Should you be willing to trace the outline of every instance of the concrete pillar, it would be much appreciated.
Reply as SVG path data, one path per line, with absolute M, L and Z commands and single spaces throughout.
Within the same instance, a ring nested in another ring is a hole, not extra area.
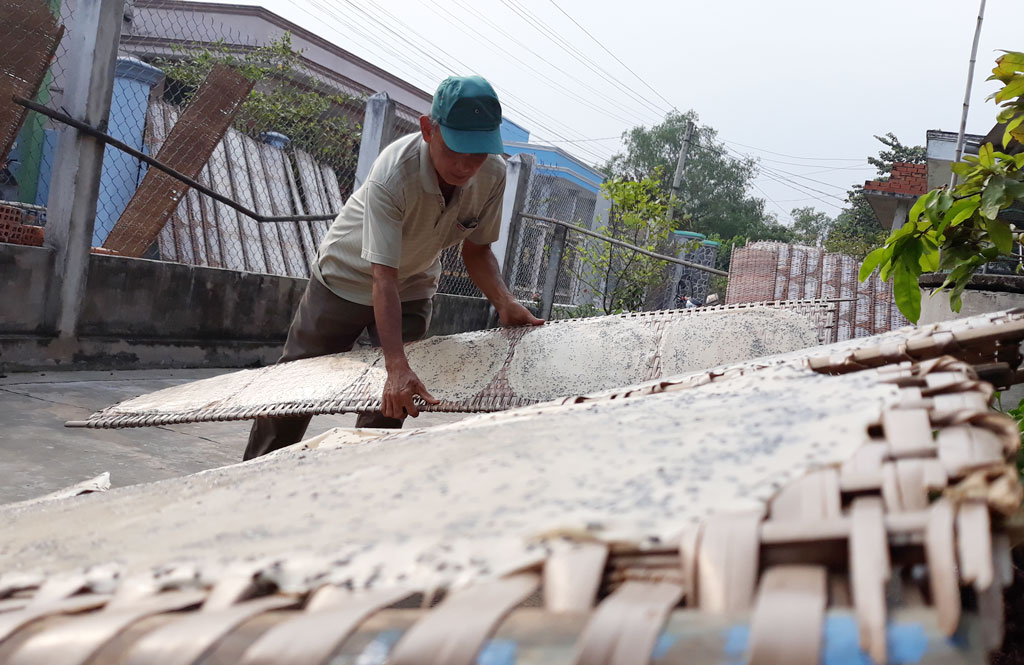
M 359 154 L 356 170 L 354 187 L 358 189 L 365 181 L 375 160 L 383 148 L 391 142 L 395 120 L 395 103 L 386 92 L 380 92 L 370 96 L 367 100 Z
M 566 240 L 567 228 L 561 225 L 554 225 L 551 244 L 549 249 L 544 286 L 541 301 L 541 318 L 550 319 L 553 305 L 558 276 L 562 262 Z
M 108 132 L 112 136 L 140 151 L 144 150 L 144 132 L 152 87 L 163 79 L 164 75 L 161 70 L 134 58 L 117 58 Z M 133 157 L 116 149 L 106 150 L 104 155 L 95 224 L 92 239 L 92 246 L 101 246 L 134 194 L 146 167 Z
M 532 155 L 520 153 L 510 158 L 506 164 L 506 182 L 501 214 L 500 233 L 498 240 L 492 244 L 492 249 L 507 284 L 511 284 L 514 255 L 519 224 L 519 214 L 525 207 L 530 177 L 535 161 Z
M 895 231 L 902 227 L 908 220 L 909 212 L 913 202 L 914 201 L 901 199 L 897 201 L 893 220 L 891 230 Z
M 47 321 L 52 323 L 61 337 L 74 337 L 87 281 L 90 250 L 94 226 L 104 149 L 104 143 L 68 127 L 63 127 L 59 136 L 49 199 L 45 243 L 55 254 L 54 266 L 55 274 L 47 300 Z M 114 79 L 116 56 L 122 23 L 124 0 L 79 0 L 73 21 L 69 27 L 67 60 L 70 64 L 62 108 L 73 118 L 100 129 L 107 129 Z

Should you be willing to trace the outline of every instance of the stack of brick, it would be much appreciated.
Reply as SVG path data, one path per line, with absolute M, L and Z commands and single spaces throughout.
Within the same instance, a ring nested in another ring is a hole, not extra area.
M 23 245 L 42 246 L 43 242 L 43 228 L 41 227 L 24 224 L 23 210 L 9 206 L 0 206 L 0 242 Z
M 890 179 L 886 180 L 876 180 L 866 181 L 864 185 L 865 191 L 916 196 L 922 195 L 928 191 L 927 180 L 927 165 L 901 162 L 893 163 Z

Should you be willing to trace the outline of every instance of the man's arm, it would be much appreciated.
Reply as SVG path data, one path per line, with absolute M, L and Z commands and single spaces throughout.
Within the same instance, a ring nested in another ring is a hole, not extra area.
M 542 325 L 544 321 L 536 317 L 525 307 L 518 302 L 508 290 L 501 276 L 496 259 L 489 244 L 480 245 L 465 239 L 462 248 L 462 256 L 470 278 L 478 286 L 495 308 L 498 314 L 500 323 L 504 326 L 531 325 Z
M 402 333 L 402 311 L 398 288 L 397 269 L 374 262 L 372 266 L 373 289 L 372 294 L 375 320 L 379 339 L 385 360 L 387 378 L 383 392 L 381 413 L 387 417 L 401 419 L 407 415 L 417 417 L 419 412 L 413 400 L 414 395 L 420 395 L 427 403 L 436 404 L 440 402 L 431 395 L 411 368 L 404 352 Z

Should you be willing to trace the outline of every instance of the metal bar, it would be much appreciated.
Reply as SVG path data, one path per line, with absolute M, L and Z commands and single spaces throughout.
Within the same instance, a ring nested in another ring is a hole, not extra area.
M 556 224 L 578 232 L 637 252 L 650 257 L 696 269 L 722 276 L 728 276 L 727 272 L 674 257 L 658 254 L 624 242 L 557 219 L 525 213 L 521 213 L 521 217 Z
M 31 110 L 63 123 L 118 149 L 188 185 L 193 188 L 251 218 L 259 223 L 267 223 L 301 221 L 330 221 L 335 219 L 336 214 L 277 216 L 263 216 L 212 190 L 186 175 L 137 150 L 113 137 L 85 123 L 80 122 L 69 116 L 24 98 L 15 96 L 12 101 Z

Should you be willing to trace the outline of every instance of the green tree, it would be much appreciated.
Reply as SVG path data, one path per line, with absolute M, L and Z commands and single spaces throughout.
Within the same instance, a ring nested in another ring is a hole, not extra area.
M 926 148 L 922 146 L 907 146 L 901 143 L 894 133 L 890 132 L 883 136 L 874 135 L 874 138 L 889 148 L 880 150 L 878 157 L 868 157 L 868 162 L 876 168 L 880 176 L 891 176 L 892 167 L 895 162 L 920 163 L 926 163 Z
M 732 156 L 727 149 L 717 138 L 717 133 L 712 127 L 696 125 L 698 117 L 692 110 L 686 114 L 675 111 L 666 115 L 664 121 L 652 127 L 637 127 L 624 134 L 624 151 L 612 157 L 603 168 L 607 176 L 639 181 L 659 171 L 656 182 L 663 197 L 667 200 L 688 121 L 693 121 L 696 126 L 691 138 L 686 165 L 686 170 L 675 212 L 675 228 L 730 238 L 736 236 L 756 236 L 759 229 L 766 229 L 778 221 L 766 211 L 764 200 L 747 195 L 757 171 L 756 162 L 752 159 Z
M 792 209 L 791 214 L 794 221 L 791 227 L 794 239 L 800 243 L 813 246 L 817 246 L 825 241 L 828 236 L 835 221 L 828 215 L 811 207 L 802 207 Z
M 600 308 L 607 314 L 623 311 L 636 311 L 642 309 L 649 292 L 662 284 L 665 278 L 664 262 L 600 240 L 583 244 L 579 251 L 580 259 L 576 277 L 586 284 L 600 299 Z M 602 195 L 611 202 L 607 223 L 598 229 L 599 233 L 653 252 L 662 252 L 668 244 L 673 225 L 668 216 L 667 198 L 663 195 L 658 178 L 659 174 L 656 170 L 653 176 L 634 180 L 613 177 L 601 185 Z

